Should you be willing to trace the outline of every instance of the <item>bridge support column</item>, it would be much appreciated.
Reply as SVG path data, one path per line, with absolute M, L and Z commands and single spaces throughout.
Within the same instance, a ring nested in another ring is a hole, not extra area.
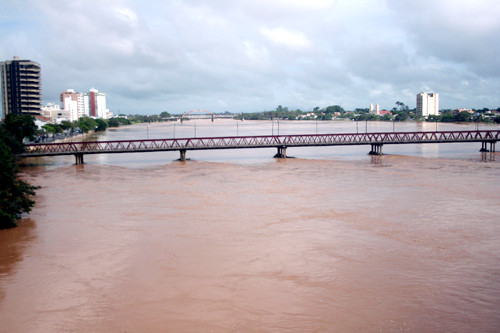
M 186 151 L 185 149 L 181 149 L 180 151 L 179 149 L 180 155 L 179 161 L 184 161 L 182 162 L 186 161 Z
M 78 154 L 74 154 L 75 158 L 75 164 L 78 165 L 83 165 L 84 163 L 84 154 L 80 154 L 80 153 Z
M 371 144 L 371 151 L 368 153 L 371 155 L 383 155 L 382 150 L 382 148 L 383 144 L 379 144 L 381 143 L 377 144 Z
M 495 143 L 497 143 L 493 141 L 487 142 L 489 141 L 482 141 L 482 146 L 480 150 L 480 152 L 495 152 Z M 488 143 L 490 143 L 490 149 L 488 149 Z
M 277 148 L 277 154 L 273 156 L 275 157 L 273 158 L 286 158 L 286 147 L 284 146 L 280 146 L 278 147 Z

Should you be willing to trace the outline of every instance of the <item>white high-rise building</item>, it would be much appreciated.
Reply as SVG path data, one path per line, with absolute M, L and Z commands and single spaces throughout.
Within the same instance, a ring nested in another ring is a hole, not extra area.
M 439 115 L 439 93 L 432 93 L 422 92 L 417 94 L 416 101 L 416 108 L 417 114 L 421 115 L 426 118 L 430 115 Z
M 76 121 L 85 114 L 85 111 L 83 103 L 83 94 L 75 92 L 73 89 L 69 89 L 65 92 L 61 93 L 61 99 L 63 110 L 69 112 L 69 117 L 70 121 Z
M 83 102 L 85 110 L 85 114 L 93 117 L 102 118 L 106 119 L 108 117 L 109 111 L 106 107 L 106 97 L 105 93 L 100 92 L 96 89 L 93 88 L 89 90 L 89 93 L 85 93 L 83 97 Z
M 69 119 L 73 121 L 77 120 L 81 117 L 86 116 L 97 118 L 102 118 L 107 119 L 113 116 L 106 107 L 106 97 L 105 93 L 100 92 L 96 89 L 91 88 L 88 93 L 79 93 L 72 89 L 69 89 L 61 94 L 62 108 L 69 113 Z

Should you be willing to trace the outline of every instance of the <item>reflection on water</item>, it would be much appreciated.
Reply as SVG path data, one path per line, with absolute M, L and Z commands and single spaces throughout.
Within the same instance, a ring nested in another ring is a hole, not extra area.
M 494 162 L 496 159 L 496 153 L 494 152 L 481 152 L 481 161 L 484 162 Z
M 72 157 L 59 158 L 22 168 L 29 181 L 40 186 L 36 207 L 13 238 L 0 232 L 0 315 L 1 331 L 152 332 L 246 331 L 345 332 L 442 331 L 446 332 L 495 331 L 499 328 L 500 286 L 500 239 L 498 182 L 500 175 L 500 164 L 486 152 L 488 163 L 481 163 L 480 147 L 458 144 L 423 149 L 418 145 L 384 147 L 385 156 L 367 156 L 369 146 L 289 149 L 294 159 L 274 160 L 274 149 L 230 151 L 193 152 L 188 163 L 173 162 L 178 153 L 121 154 L 88 156 L 85 166 L 74 166 Z M 102 138 L 117 138 L 124 134 L 139 137 L 145 127 L 136 126 L 106 133 Z M 217 133 L 229 132 L 234 129 L 217 125 Z M 150 135 L 156 135 L 155 126 L 150 126 Z

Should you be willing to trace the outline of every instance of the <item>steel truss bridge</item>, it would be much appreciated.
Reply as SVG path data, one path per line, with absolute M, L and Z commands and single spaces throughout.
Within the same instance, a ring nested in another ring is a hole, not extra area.
M 398 132 L 327 134 L 278 135 L 250 136 L 208 137 L 177 138 L 142 140 L 98 141 L 37 144 L 26 144 L 26 151 L 18 157 L 29 157 L 67 155 L 75 155 L 76 164 L 84 164 L 83 155 L 89 154 L 130 153 L 170 151 L 180 151 L 180 161 L 186 161 L 186 151 L 194 150 L 266 148 L 277 148 L 276 158 L 286 158 L 286 148 L 291 147 L 364 145 L 371 145 L 370 155 L 382 155 L 382 146 L 386 144 L 414 144 L 437 143 L 482 142 L 480 151 L 487 152 L 494 152 L 496 143 L 500 138 L 500 130 L 476 131 L 445 131 L 423 132 Z

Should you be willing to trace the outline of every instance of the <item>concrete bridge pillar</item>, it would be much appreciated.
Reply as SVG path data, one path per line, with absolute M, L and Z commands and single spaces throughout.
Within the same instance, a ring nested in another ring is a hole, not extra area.
M 495 152 L 496 141 L 482 141 L 482 146 L 480 150 L 480 152 Z M 490 145 L 490 149 L 488 149 L 488 142 Z
M 490 141 L 490 152 L 493 152 L 497 151 L 495 149 L 496 141 L 492 141 L 491 143 Z
M 482 143 L 481 147 L 480 152 L 486 152 L 488 151 L 487 146 L 487 142 L 485 141 L 480 142 Z
M 179 161 L 184 161 L 182 162 L 186 161 L 186 151 L 185 149 L 181 149 L 180 151 L 179 149 L 180 155 Z
M 382 150 L 382 148 L 383 144 L 378 143 L 376 144 L 371 144 L 371 151 L 368 153 L 371 155 L 383 155 Z
M 84 163 L 84 154 L 78 153 L 79 154 L 74 154 L 75 158 L 75 164 L 78 165 L 83 165 Z
M 277 154 L 273 156 L 275 157 L 273 158 L 286 158 L 286 146 L 281 146 L 277 147 Z

